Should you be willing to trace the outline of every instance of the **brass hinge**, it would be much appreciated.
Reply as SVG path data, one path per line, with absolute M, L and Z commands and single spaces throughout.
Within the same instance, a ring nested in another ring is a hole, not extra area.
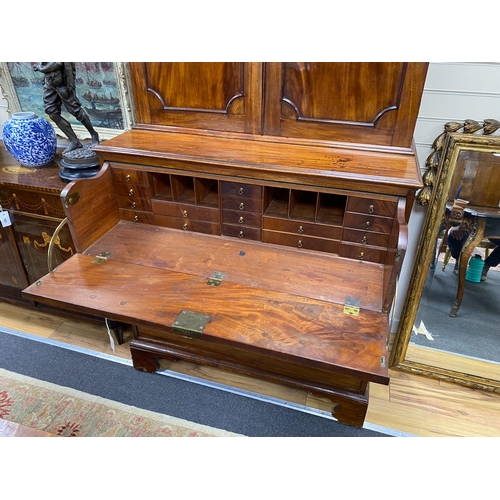
M 213 272 L 209 279 L 207 283 L 207 285 L 214 286 L 219 286 L 222 282 L 224 278 L 225 274 L 226 273 L 214 271 L 216 272 Z
M 66 208 L 69 208 L 78 202 L 80 198 L 80 194 L 77 192 L 75 192 L 66 197 L 64 201 Z
M 172 325 L 172 329 L 174 332 L 193 337 L 201 338 L 204 329 L 206 325 L 210 320 L 210 316 L 191 311 L 183 310 L 177 317 Z
M 343 313 L 349 315 L 354 316 L 358 316 L 360 311 L 360 303 L 361 303 L 360 299 L 347 296 L 345 300 L 344 305 Z
M 97 264 L 101 264 L 107 261 L 111 254 L 112 253 L 108 251 L 104 251 L 95 256 L 93 260 L 92 259 L 92 263 Z

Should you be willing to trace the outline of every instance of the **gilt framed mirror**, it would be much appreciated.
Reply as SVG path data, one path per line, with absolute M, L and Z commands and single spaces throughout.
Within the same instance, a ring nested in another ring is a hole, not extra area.
M 445 124 L 445 131 L 434 141 L 432 154 L 427 158 L 423 189 L 417 193 L 417 202 L 427 207 L 411 277 L 390 357 L 390 367 L 489 391 L 500 392 L 500 264 L 488 267 L 500 254 L 500 210 L 500 121 L 487 119 L 482 123 L 468 119 L 464 124 L 452 123 Z

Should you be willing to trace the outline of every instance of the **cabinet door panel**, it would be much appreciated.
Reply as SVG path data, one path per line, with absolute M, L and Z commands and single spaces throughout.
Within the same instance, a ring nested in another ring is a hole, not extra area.
M 260 121 L 262 100 L 261 82 L 262 76 L 262 63 L 220 62 L 150 62 L 148 63 L 131 63 L 132 84 L 137 97 L 136 108 L 137 120 L 139 124 L 176 126 L 193 128 L 255 133 L 261 133 Z
M 29 284 L 25 273 L 22 261 L 18 253 L 12 230 L 12 226 L 2 227 L 0 224 L 0 285 L 4 285 L 8 287 L 13 287 L 21 290 Z
M 425 63 L 377 63 L 327 62 L 317 63 L 290 62 L 286 63 L 266 63 L 265 114 L 265 133 L 288 137 L 361 143 L 410 148 L 427 68 Z
M 50 240 L 60 221 L 37 218 L 16 214 L 13 226 L 14 233 L 19 251 L 28 273 L 29 282 L 33 283 L 41 277 L 49 272 L 48 263 L 48 251 Z M 51 265 L 53 269 L 75 253 L 74 245 L 68 227 L 64 226 L 60 231 L 54 241 Z

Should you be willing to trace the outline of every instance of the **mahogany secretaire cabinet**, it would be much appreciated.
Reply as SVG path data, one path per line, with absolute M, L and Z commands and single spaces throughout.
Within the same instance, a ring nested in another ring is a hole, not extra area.
M 31 300 L 128 323 L 135 329 L 131 349 L 134 368 L 155 372 L 160 358 L 189 360 L 304 389 L 331 400 L 333 415 L 341 422 L 362 427 L 367 409 L 369 382 L 388 384 L 388 317 L 406 248 L 408 221 L 414 194 L 423 184 L 411 144 L 427 68 L 425 63 L 152 63 L 130 63 L 136 126 L 95 148 L 103 168 L 94 178 L 73 181 L 60 193 L 77 253 L 23 292 Z

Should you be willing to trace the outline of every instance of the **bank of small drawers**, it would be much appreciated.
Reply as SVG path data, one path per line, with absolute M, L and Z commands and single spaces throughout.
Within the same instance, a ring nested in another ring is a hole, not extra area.
M 112 171 L 114 189 L 118 205 L 120 209 L 120 215 L 122 219 L 137 222 L 152 224 L 153 222 L 151 202 L 150 175 L 148 172 L 113 166 Z
M 343 257 L 379 263 L 385 263 L 397 206 L 397 201 L 391 201 L 349 197 L 347 203 L 342 236 L 342 243 L 338 254 Z
M 222 235 L 260 241 L 262 233 L 261 229 L 262 221 L 262 187 L 248 184 L 228 182 L 221 182 L 222 204 Z
M 281 211 L 264 209 L 264 198 L 268 204 L 269 188 L 242 182 L 219 181 L 212 192 L 216 196 L 208 203 L 196 196 L 186 201 L 190 196 L 172 196 L 172 193 L 188 187 L 187 177 L 170 174 L 175 180 L 176 189 L 165 192 L 163 183 L 159 179 L 158 174 L 115 164 L 112 169 L 114 188 L 122 219 L 214 235 L 221 235 L 302 249 L 338 254 L 343 257 L 377 263 L 385 263 L 391 258 L 387 254 L 394 241 L 391 237 L 397 209 L 397 198 L 391 199 L 338 195 L 319 195 L 315 216 L 314 205 L 310 204 L 309 219 L 292 209 Z M 313 198 L 318 194 L 304 191 L 304 199 Z M 285 204 L 292 202 L 285 196 L 277 199 Z M 323 217 L 323 212 L 328 209 L 331 217 Z

